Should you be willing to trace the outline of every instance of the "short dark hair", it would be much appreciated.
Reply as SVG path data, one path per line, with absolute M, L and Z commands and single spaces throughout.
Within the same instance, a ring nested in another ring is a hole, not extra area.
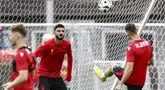
M 22 24 L 16 24 L 12 26 L 11 29 L 12 32 L 16 32 L 20 33 L 23 37 L 26 37 L 27 33 L 27 32 L 24 25 Z
M 65 28 L 65 26 L 61 24 L 57 24 L 54 28 L 54 32 L 57 28 Z
M 126 24 L 125 28 L 126 32 L 132 32 L 130 33 L 136 34 L 137 32 L 136 31 L 136 27 L 133 23 L 129 23 L 127 24 Z

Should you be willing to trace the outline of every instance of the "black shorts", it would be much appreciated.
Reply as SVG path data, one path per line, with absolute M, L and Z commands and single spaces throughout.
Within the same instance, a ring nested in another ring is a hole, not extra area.
M 44 76 L 40 76 L 39 79 L 39 83 L 38 90 L 67 90 L 66 86 L 62 78 L 60 77 L 53 78 Z
M 113 72 L 119 80 L 121 80 L 124 73 L 124 69 L 121 67 L 117 65 L 116 64 L 113 68 Z M 125 82 L 124 84 L 126 85 L 128 90 L 142 90 L 143 86 L 140 86 L 129 84 Z

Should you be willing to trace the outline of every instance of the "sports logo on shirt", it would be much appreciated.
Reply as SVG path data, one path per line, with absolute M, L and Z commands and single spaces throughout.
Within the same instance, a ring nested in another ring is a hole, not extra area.
M 45 90 L 45 86 L 41 86 L 41 90 Z
M 24 53 L 22 52 L 20 52 L 20 56 L 23 57 L 24 55 Z
M 53 54 L 54 49 L 51 49 L 51 54 Z
M 42 46 L 46 45 L 44 44 L 46 43 L 42 43 Z
M 132 47 L 128 47 L 128 52 L 131 48 Z

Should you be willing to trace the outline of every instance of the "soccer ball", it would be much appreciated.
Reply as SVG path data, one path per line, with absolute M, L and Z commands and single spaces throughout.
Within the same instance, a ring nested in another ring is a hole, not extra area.
M 110 10 L 110 8 L 114 7 L 113 6 L 111 0 L 100 0 L 98 4 L 99 10 L 103 12 L 106 12 Z

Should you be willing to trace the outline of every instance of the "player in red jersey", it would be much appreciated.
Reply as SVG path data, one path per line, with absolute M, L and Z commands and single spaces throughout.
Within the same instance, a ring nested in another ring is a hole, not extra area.
M 15 46 L 17 50 L 16 54 L 13 59 L 12 61 L 12 65 L 13 69 L 11 75 L 11 82 L 9 82 L 3 85 L 4 86 L 4 90 L 33 90 L 33 82 L 34 84 L 33 78 L 35 74 L 35 59 L 32 54 L 31 51 L 31 49 L 26 46 L 25 39 L 27 33 L 23 24 L 16 24 L 11 27 L 10 39 L 12 43 L 12 46 Z
M 146 75 L 147 66 L 149 65 L 153 65 L 153 56 L 151 46 L 149 42 L 145 40 L 140 38 L 137 33 L 137 29 L 134 24 L 129 23 L 129 24 L 126 25 L 125 28 L 127 35 L 132 41 L 132 42 L 127 49 L 126 62 L 126 66 L 125 70 L 121 67 L 117 65 L 110 65 L 110 66 L 104 73 L 96 66 L 95 65 L 94 70 L 96 74 L 103 83 L 106 79 L 108 77 L 112 76 L 114 73 L 118 78 L 120 80 L 121 80 L 119 84 L 116 89 L 116 90 L 120 90 L 121 89 L 123 84 L 125 84 L 126 85 L 128 90 L 142 90 L 144 83 L 145 83 Z
M 68 63 L 67 72 L 66 81 L 71 81 L 72 71 L 72 53 L 71 46 L 70 42 L 62 38 L 64 38 L 65 27 L 61 24 L 57 24 L 54 29 L 54 32 L 55 38 L 53 38 L 43 42 L 38 48 L 35 52 L 36 57 L 40 57 L 41 59 L 38 69 L 39 81 L 39 90 L 67 90 L 66 86 L 63 80 L 60 75 L 61 75 L 60 70 L 61 72 L 62 65 L 64 58 L 65 54 L 67 54 L 68 59 L 67 57 Z

